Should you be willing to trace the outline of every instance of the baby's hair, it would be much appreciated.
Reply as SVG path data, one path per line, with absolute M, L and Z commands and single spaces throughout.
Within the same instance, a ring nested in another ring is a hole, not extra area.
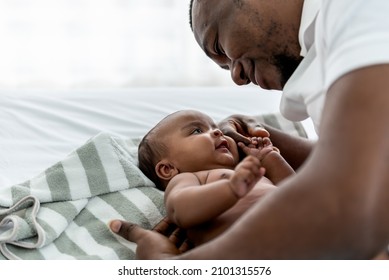
M 139 145 L 138 150 L 138 165 L 140 169 L 156 186 L 159 190 L 164 190 L 163 184 L 161 180 L 158 176 L 155 170 L 155 167 L 158 162 L 167 151 L 167 147 L 160 141 L 157 141 L 154 136 L 153 138 L 154 130 L 153 128 L 151 131 L 144 136 Z

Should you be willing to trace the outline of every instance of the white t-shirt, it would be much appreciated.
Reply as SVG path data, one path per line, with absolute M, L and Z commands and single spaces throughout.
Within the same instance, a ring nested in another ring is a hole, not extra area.
M 287 118 L 294 121 L 301 121 L 308 117 L 312 118 L 317 133 L 320 134 L 319 126 L 326 93 L 329 87 L 341 76 L 355 69 L 376 64 L 389 63 L 389 0 L 306 0 L 304 4 L 299 36 L 300 44 L 302 48 L 301 53 L 304 59 L 288 81 L 284 88 L 280 109 L 282 114 Z

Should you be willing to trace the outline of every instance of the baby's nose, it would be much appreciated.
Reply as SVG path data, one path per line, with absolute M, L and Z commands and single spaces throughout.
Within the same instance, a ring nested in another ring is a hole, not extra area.
M 214 129 L 213 134 L 216 136 L 222 136 L 223 134 L 221 130 L 217 128 L 218 129 Z

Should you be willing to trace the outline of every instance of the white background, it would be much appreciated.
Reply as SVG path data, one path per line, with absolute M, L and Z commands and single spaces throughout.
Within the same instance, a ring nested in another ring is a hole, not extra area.
M 151 280 L 172 279 L 191 280 L 220 279 L 224 280 L 231 279 L 238 279 L 247 280 L 251 279 L 276 280 L 283 280 L 287 279 L 296 280 L 306 280 L 351 279 L 355 280 L 376 279 L 379 277 L 386 280 L 389 274 L 389 267 L 386 261 L 373 261 L 369 260 L 361 261 L 338 260 L 330 261 L 312 261 L 302 260 L 298 261 L 294 260 L 279 261 L 271 260 L 233 260 L 227 261 L 215 260 L 211 261 L 207 260 L 199 261 L 163 261 L 159 260 L 143 261 L 71 261 L 53 261 L 48 265 L 47 261 L 16 261 L 8 262 L 2 269 L 2 275 L 16 278 L 25 279 L 38 276 L 40 280 L 63 279 L 87 279 L 104 280 L 109 279 L 116 280 L 123 279 Z M 124 267 L 131 269 L 153 269 L 160 268 L 168 270 L 175 269 L 179 272 L 190 269 L 201 269 L 202 275 L 173 276 L 167 275 L 163 276 L 159 275 L 118 275 L 118 270 Z M 229 275 L 212 275 L 214 268 L 222 267 L 226 267 L 228 272 L 232 270 L 237 271 L 238 268 L 255 271 L 254 267 L 259 267 L 258 272 L 261 271 L 260 267 L 265 267 L 270 269 L 270 275 L 263 274 L 261 275 Z
M 115 88 L 167 86 L 234 86 L 228 71 L 222 70 L 205 55 L 197 44 L 189 25 L 189 0 L 0 0 L 0 89 L 17 88 L 106 88 Z

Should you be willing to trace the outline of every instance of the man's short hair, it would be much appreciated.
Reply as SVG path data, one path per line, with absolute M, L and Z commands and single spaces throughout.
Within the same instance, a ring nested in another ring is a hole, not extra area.
M 192 24 L 193 19 L 192 14 L 193 4 L 194 0 L 190 0 L 189 9 L 189 22 L 191 30 L 193 31 L 193 22 Z

